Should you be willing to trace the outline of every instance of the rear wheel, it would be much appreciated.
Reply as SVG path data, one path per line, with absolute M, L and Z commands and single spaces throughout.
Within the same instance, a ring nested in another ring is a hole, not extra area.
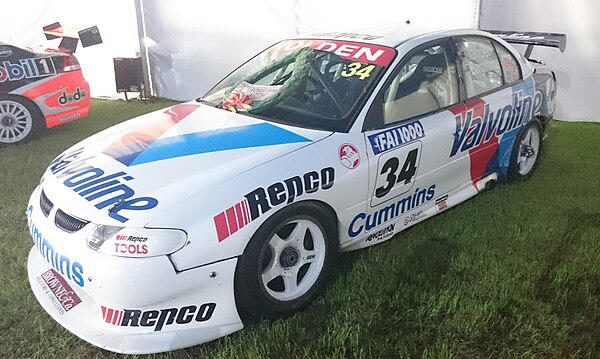
M 321 206 L 315 203 L 300 203 L 281 210 L 266 221 L 252 237 L 244 253 L 240 258 L 236 269 L 235 284 L 235 294 L 237 306 L 243 319 L 248 320 L 263 318 L 275 318 L 289 315 L 307 306 L 324 290 L 337 258 L 337 237 L 334 223 L 329 213 Z
M 38 109 L 31 103 L 27 100 L 16 96 L 8 96 L 4 97 L 0 97 L 0 145 L 13 144 L 25 141 L 31 138 L 41 125 L 42 119 Z
M 512 181 L 528 178 L 530 176 L 537 165 L 541 148 L 541 124 L 537 119 L 533 119 L 522 129 L 517 138 L 514 145 L 509 169 L 509 180 Z

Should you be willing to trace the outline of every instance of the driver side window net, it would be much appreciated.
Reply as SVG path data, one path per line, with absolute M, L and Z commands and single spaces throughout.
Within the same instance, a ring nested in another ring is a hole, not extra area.
M 436 111 L 458 102 L 458 86 L 456 70 L 455 66 L 444 46 L 436 45 L 418 51 L 410 55 L 408 59 L 404 61 L 391 83 L 384 93 L 383 102 L 383 115 L 385 125 Z

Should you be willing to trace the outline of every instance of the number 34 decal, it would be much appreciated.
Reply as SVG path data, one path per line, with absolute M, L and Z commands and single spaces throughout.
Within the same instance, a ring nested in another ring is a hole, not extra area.
M 417 141 L 409 145 L 387 153 L 381 156 L 378 161 L 378 169 L 374 195 L 372 206 L 378 205 L 388 199 L 402 194 L 408 191 L 414 183 L 419 163 L 421 146 L 421 142 Z

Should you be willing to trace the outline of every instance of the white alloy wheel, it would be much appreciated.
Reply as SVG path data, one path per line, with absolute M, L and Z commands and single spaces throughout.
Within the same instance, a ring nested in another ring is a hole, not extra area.
M 283 208 L 275 213 L 258 228 L 248 243 L 244 252 L 239 258 L 236 269 L 234 286 L 236 303 L 240 316 L 244 322 L 252 321 L 262 318 L 278 318 L 290 315 L 306 307 L 323 292 L 336 265 L 338 253 L 338 238 L 335 216 L 323 206 L 313 202 L 303 201 Z
M 518 171 L 521 176 L 527 176 L 532 170 L 537 160 L 540 146 L 540 134 L 538 128 L 534 126 L 529 126 L 523 131 L 526 131 L 519 144 L 518 156 L 517 161 Z
M 28 137 L 33 128 L 33 122 L 34 120 L 32 114 L 24 104 L 12 100 L 4 99 L 0 101 L 0 143 L 7 144 L 16 143 L 21 141 Z
M 260 257 L 262 265 L 262 283 L 266 292 L 275 299 L 282 301 L 288 301 L 296 299 L 307 293 L 314 285 L 322 272 L 326 256 L 326 238 L 320 227 L 309 219 L 295 219 L 290 221 L 277 230 L 264 248 Z

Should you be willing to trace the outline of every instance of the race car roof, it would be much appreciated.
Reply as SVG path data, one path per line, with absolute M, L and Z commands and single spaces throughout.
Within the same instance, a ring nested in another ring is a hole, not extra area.
M 309 38 L 361 42 L 392 47 L 396 47 L 402 43 L 413 38 L 424 38 L 424 40 L 432 40 L 438 37 L 467 34 L 490 35 L 487 33 L 479 30 L 469 29 L 427 31 L 409 24 L 389 24 L 387 25 L 373 26 L 354 29 L 347 31 L 326 31 L 312 32 L 295 36 L 295 38 Z

